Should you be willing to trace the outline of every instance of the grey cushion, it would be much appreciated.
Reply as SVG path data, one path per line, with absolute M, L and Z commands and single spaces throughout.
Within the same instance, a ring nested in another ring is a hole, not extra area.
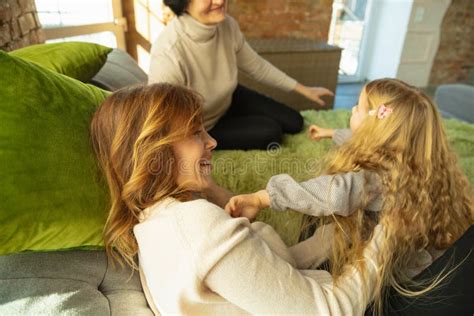
M 114 91 L 127 86 L 139 84 L 146 84 L 148 78 L 146 73 L 141 69 L 133 58 L 124 51 L 119 49 L 115 49 L 110 53 L 108 54 L 106 63 L 92 79 L 90 83 L 108 91 Z
M 124 315 L 153 315 L 147 304 L 141 285 L 138 272 L 131 274 L 131 269 L 121 267 L 115 263 L 115 269 L 107 259 L 104 251 L 71 250 L 39 253 L 24 253 L 0 257 L 0 315 Z
M 436 90 L 434 99 L 444 117 L 450 118 L 454 118 L 465 121 L 470 123 L 474 123 L 474 86 L 463 84 L 448 84 L 444 85 L 440 85 Z

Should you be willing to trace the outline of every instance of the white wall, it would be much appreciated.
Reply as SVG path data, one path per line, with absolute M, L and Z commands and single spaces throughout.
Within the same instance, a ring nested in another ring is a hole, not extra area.
M 367 27 L 368 27 L 363 65 L 363 73 L 368 80 L 386 77 L 398 78 L 416 86 L 427 86 L 434 58 L 439 45 L 439 36 L 442 20 L 451 0 L 373 0 Z
M 364 62 L 363 61 L 364 72 L 368 80 L 372 80 L 384 77 L 396 77 L 407 30 L 413 0 L 373 0 L 367 27 L 367 33 Z
M 428 84 L 432 66 L 439 44 L 440 31 L 443 18 L 451 0 L 415 0 L 413 6 L 397 73 L 397 78 L 416 86 L 427 86 Z

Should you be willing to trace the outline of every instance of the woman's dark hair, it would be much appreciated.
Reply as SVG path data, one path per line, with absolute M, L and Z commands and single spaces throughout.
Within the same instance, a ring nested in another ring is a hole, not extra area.
M 164 4 L 167 6 L 178 16 L 182 15 L 185 11 L 186 8 L 191 0 L 163 0 Z

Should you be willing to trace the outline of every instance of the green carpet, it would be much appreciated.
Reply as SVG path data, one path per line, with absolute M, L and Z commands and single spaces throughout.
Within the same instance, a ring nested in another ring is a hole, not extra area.
M 263 151 L 259 150 L 244 151 L 228 150 L 216 151 L 213 156 L 214 178 L 217 183 L 236 193 L 245 193 L 254 192 L 265 187 L 271 176 L 276 174 L 287 173 L 300 181 L 307 180 L 321 172 L 321 161 L 325 155 L 332 147 L 332 143 L 329 139 L 318 142 L 310 140 L 306 134 L 307 127 L 311 124 L 317 124 L 324 127 L 343 128 L 348 126 L 350 111 L 346 110 L 324 111 L 309 110 L 302 112 L 305 119 L 304 132 L 294 135 L 285 135 L 282 146 L 274 150 Z M 472 185 L 474 181 L 474 125 L 452 120 L 446 120 L 445 125 L 448 137 L 453 147 L 459 156 L 461 165 Z M 273 226 L 287 244 L 291 245 L 297 242 L 302 218 L 301 214 L 291 211 L 282 213 L 266 210 L 259 215 L 258 220 L 266 222 Z

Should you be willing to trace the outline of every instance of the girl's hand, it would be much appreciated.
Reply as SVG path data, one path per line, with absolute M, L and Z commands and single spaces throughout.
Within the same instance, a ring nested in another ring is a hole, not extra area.
M 298 83 L 295 88 L 295 91 L 299 93 L 309 99 L 315 102 L 320 106 L 324 106 L 325 102 L 320 98 L 323 96 L 334 96 L 333 92 L 325 88 L 321 87 L 309 87 L 302 85 Z
M 208 179 L 204 179 L 203 184 L 201 191 L 205 198 L 212 203 L 224 208 L 225 206 L 233 195 L 233 193 L 225 188 L 218 185 L 213 181 L 211 177 L 206 178 Z
M 239 195 L 232 197 L 225 207 L 225 210 L 233 217 L 246 217 L 250 220 L 254 220 L 260 211 L 265 208 L 269 206 L 269 196 L 266 190 L 262 190 L 251 194 L 247 194 Z
M 332 138 L 334 135 L 334 129 L 323 128 L 316 125 L 311 125 L 308 129 L 308 134 L 310 138 L 316 141 L 318 141 L 325 138 Z

